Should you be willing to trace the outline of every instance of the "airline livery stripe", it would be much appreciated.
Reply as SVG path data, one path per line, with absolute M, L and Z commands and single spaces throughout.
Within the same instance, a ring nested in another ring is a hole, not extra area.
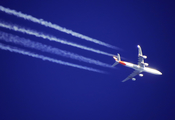
M 126 63 L 122 61 L 119 61 L 120 64 L 125 65 L 126 65 Z

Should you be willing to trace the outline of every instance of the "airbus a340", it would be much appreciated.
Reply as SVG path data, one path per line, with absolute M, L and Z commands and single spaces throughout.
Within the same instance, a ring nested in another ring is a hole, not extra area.
M 136 46 L 138 47 L 138 63 L 137 65 L 129 62 L 121 61 L 120 54 L 116 55 L 118 56 L 113 56 L 113 57 L 115 60 L 116 62 L 111 66 L 114 66 L 120 63 L 121 64 L 127 67 L 129 67 L 135 69 L 135 71 L 132 71 L 134 72 L 127 77 L 127 78 L 122 81 L 123 82 L 128 81 L 126 80 L 132 79 L 134 81 L 137 79 L 133 78 L 137 75 L 140 75 L 138 76 L 143 77 L 143 74 L 140 73 L 145 72 L 157 75 L 161 75 L 163 74 L 159 71 L 155 69 L 148 67 L 147 68 L 148 64 L 149 63 L 144 63 L 144 59 L 145 59 L 148 57 L 144 55 L 143 56 L 142 51 L 140 45 Z

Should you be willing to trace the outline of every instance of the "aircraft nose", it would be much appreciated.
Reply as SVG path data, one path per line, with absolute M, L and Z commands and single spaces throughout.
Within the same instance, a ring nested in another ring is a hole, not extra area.
M 162 75 L 163 74 L 159 71 L 158 70 L 158 75 Z

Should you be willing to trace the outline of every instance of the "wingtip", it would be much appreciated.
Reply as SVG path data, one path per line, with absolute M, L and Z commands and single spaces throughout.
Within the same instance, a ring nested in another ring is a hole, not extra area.
M 140 45 L 137 45 L 138 48 L 140 48 Z

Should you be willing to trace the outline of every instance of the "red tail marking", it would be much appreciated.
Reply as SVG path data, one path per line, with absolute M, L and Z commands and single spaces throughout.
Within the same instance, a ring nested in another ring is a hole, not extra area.
M 116 60 L 114 61 L 118 61 L 117 57 L 115 56 L 112 57 Z

